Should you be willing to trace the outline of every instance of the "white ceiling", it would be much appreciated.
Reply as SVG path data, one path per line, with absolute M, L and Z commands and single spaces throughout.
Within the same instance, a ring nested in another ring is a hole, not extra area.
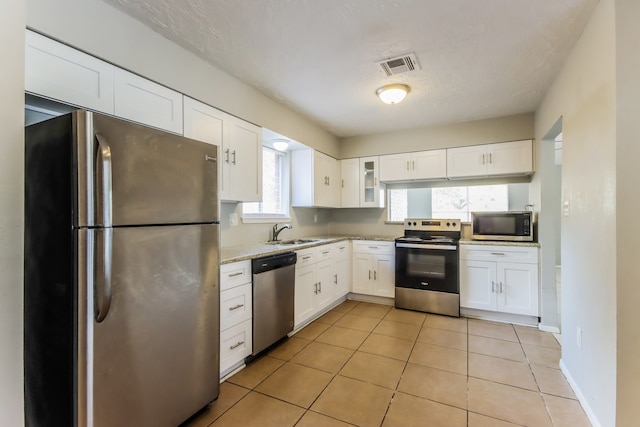
M 163 35 L 274 99 L 312 119 L 337 136 L 343 137 L 534 112 L 584 27 L 589 16 L 598 0 L 186 0 L 106 0 Z M 389 77 L 383 74 L 376 61 L 412 52 L 417 55 L 421 70 Z M 376 98 L 375 91 L 379 86 L 396 82 L 407 83 L 412 89 L 405 101 L 397 105 L 385 105 Z

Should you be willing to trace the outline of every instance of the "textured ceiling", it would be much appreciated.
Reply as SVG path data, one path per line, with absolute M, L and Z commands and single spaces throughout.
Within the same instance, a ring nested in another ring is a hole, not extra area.
M 581 33 L 597 0 L 182 0 L 105 0 L 187 49 L 274 99 L 305 115 L 339 137 L 383 132 L 516 114 L 534 111 Z M 387 77 L 374 62 L 410 52 L 416 53 L 421 70 Z M 407 83 L 413 89 L 404 102 L 392 106 L 381 103 L 374 94 L 380 85 L 396 82 Z

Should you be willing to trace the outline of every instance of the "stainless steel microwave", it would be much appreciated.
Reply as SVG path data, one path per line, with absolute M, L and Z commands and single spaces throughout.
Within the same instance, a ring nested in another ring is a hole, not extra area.
M 471 212 L 472 232 L 472 239 L 477 240 L 516 241 L 521 241 L 528 242 L 533 241 L 533 233 L 534 213 L 530 211 L 502 211 L 498 212 Z

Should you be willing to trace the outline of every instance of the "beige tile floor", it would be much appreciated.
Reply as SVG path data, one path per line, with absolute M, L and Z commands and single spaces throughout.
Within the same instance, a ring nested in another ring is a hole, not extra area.
M 528 327 L 463 318 L 453 318 L 396 309 L 388 306 L 352 301 L 346 301 L 271 350 L 223 383 L 218 400 L 185 423 L 184 427 L 258 426 L 262 427 L 401 426 L 441 427 L 564 426 L 579 427 L 591 425 L 559 367 L 560 347 L 553 335 Z

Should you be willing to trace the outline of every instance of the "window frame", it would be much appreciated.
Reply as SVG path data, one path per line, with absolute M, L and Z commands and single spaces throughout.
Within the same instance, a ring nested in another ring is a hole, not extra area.
M 290 191 L 290 157 L 289 152 L 284 152 L 275 150 L 270 147 L 263 145 L 263 160 L 265 151 L 281 156 L 281 181 L 280 190 L 282 213 L 244 213 L 244 206 L 247 203 L 243 203 L 241 218 L 243 223 L 262 223 L 285 222 L 291 220 Z M 263 177 L 263 200 L 264 198 L 264 175 Z M 264 203 L 262 202 L 249 202 L 252 203 Z M 264 165 L 262 170 L 265 170 Z

